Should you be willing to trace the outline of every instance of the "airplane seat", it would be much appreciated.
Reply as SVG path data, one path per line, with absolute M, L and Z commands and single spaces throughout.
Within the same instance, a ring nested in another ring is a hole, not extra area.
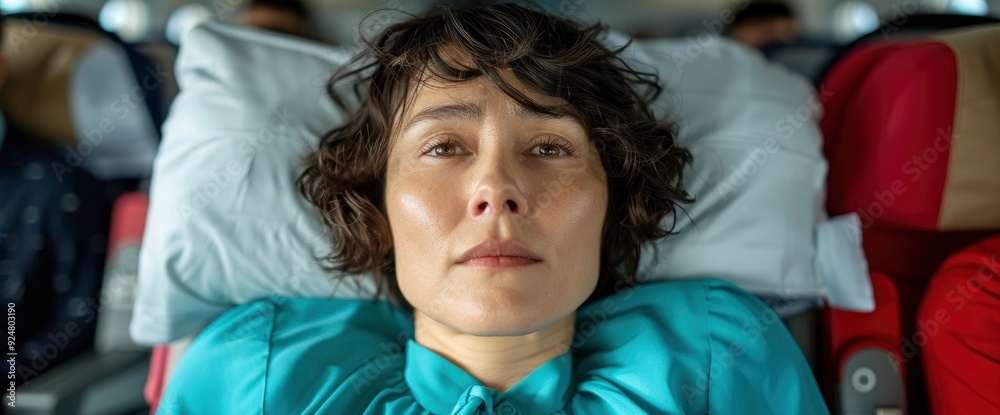
M 141 85 L 144 89 L 143 94 L 146 98 L 141 103 L 152 117 L 154 125 L 158 132 L 166 116 L 168 107 L 163 104 L 170 90 L 168 85 L 162 85 L 164 76 L 168 72 L 172 77 L 172 64 L 168 66 L 160 65 L 162 62 L 153 59 L 142 50 L 143 45 L 129 44 L 113 33 L 103 29 L 98 22 L 88 17 L 72 13 L 28 12 L 7 14 L 7 18 L 34 22 L 39 27 L 55 24 L 63 27 L 78 28 L 99 36 L 117 45 L 124 53 L 124 57 L 132 69 L 133 75 L 136 80 L 141 80 L 148 75 L 157 75 L 155 85 L 151 81 Z
M 876 29 L 855 39 L 849 43 L 838 46 L 832 53 L 831 59 L 826 60 L 824 65 L 817 70 L 814 80 L 818 86 L 835 64 L 839 62 L 842 56 L 864 44 L 892 39 L 900 39 L 923 36 L 947 30 L 973 26 L 1000 23 L 1000 19 L 988 16 L 981 16 L 958 14 L 915 14 L 911 15 L 891 15 Z
M 108 197 L 113 201 L 119 194 L 136 189 L 137 179 L 149 178 L 160 135 L 159 129 L 163 116 L 160 93 L 167 71 L 149 62 L 112 34 L 83 23 L 85 19 L 40 13 L 7 15 L 3 48 L 8 60 L 8 80 L 0 93 L 0 103 L 9 124 L 30 136 L 65 149 L 65 159 L 59 169 L 67 172 L 80 167 L 106 183 L 124 182 L 128 184 L 115 187 L 119 192 Z M 61 20 L 68 20 L 70 24 L 60 24 Z
M 844 46 L 843 50 L 847 51 L 852 49 L 856 46 L 874 41 L 912 37 L 932 34 L 946 30 L 962 28 L 972 26 L 1000 23 L 1000 19 L 994 17 L 959 14 L 915 14 L 913 15 L 890 15 L 887 20 L 882 23 L 878 29 L 861 36 Z
M 920 307 L 919 321 L 924 347 L 923 360 L 928 382 L 928 394 L 934 413 L 955 413 L 976 414 L 995 413 L 1000 407 L 1000 317 L 1000 236 L 994 236 L 970 246 L 949 257 L 931 280 Z
M 136 290 L 139 246 L 149 199 L 143 193 L 130 193 L 119 198 L 114 207 L 108 241 L 108 258 L 101 291 L 93 297 L 88 310 L 92 320 L 96 318 L 96 333 L 93 349 L 23 384 L 18 390 L 17 407 L 7 409 L 7 414 L 109 414 L 132 413 L 144 410 L 147 406 L 143 400 L 142 389 L 151 360 L 148 348 L 134 345 L 127 332 Z
M 163 345 L 154 346 L 150 364 L 149 374 L 146 380 L 144 395 L 147 404 L 150 408 L 150 414 L 155 414 L 170 377 L 186 351 L 194 340 L 197 334 L 192 334 L 170 343 Z
M 108 235 L 99 241 L 104 262 L 102 283 L 78 299 L 83 319 L 93 336 L 70 336 L 69 341 L 87 340 L 86 351 L 28 380 L 18 388 L 17 408 L 6 408 L 9 414 L 30 413 L 34 414 L 73 413 L 103 414 L 133 412 L 147 408 L 142 398 L 142 386 L 149 367 L 149 349 L 134 345 L 127 333 L 135 289 L 138 245 L 145 220 L 145 195 L 132 194 L 150 174 L 159 138 L 159 94 L 165 79 L 163 69 L 151 64 L 115 37 L 85 19 L 40 13 L 7 15 L 3 48 L 7 59 L 8 77 L 0 96 L 5 118 L 9 126 L 32 141 L 54 148 L 55 160 L 42 167 L 60 177 L 85 172 L 97 178 L 101 186 L 91 197 L 102 197 L 114 203 L 101 225 Z
M 939 301 L 939 291 L 926 291 L 929 281 L 942 262 L 957 251 L 1000 230 L 1000 173 L 996 166 L 1000 145 L 995 133 L 1000 127 L 1000 88 L 994 75 L 1000 70 L 1000 24 L 988 24 L 903 38 L 861 43 L 838 59 L 824 78 L 820 88 L 825 114 L 820 124 L 825 136 L 824 151 L 829 162 L 827 209 L 832 216 L 856 211 L 862 218 L 862 240 L 876 292 L 876 310 L 872 313 L 855 313 L 831 309 L 824 309 L 824 390 L 837 413 L 894 413 L 928 413 L 925 383 L 935 392 L 936 377 L 925 377 L 921 356 L 928 343 L 927 321 L 917 318 L 921 303 Z M 934 413 L 961 413 L 939 409 Z

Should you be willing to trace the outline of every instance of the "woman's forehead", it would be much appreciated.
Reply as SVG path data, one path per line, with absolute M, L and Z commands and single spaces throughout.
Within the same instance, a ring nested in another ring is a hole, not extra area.
M 470 80 L 454 81 L 432 76 L 414 84 L 411 90 L 409 103 L 401 117 L 404 121 L 429 108 L 447 106 L 460 106 L 467 110 L 474 109 L 485 113 L 501 107 L 517 115 L 529 115 L 525 112 L 534 112 L 519 103 L 488 78 L 483 75 Z M 505 68 L 498 71 L 503 81 L 526 98 L 541 107 L 557 109 L 559 113 L 572 113 L 572 105 L 565 99 L 544 94 L 527 86 L 516 77 L 512 69 Z

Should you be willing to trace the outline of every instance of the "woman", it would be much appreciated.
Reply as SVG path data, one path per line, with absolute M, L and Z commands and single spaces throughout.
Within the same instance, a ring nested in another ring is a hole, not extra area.
M 335 78 L 367 77 L 359 108 L 347 124 L 331 131 L 308 161 L 298 185 L 307 199 L 317 206 L 333 236 L 332 269 L 375 278 L 391 302 L 274 297 L 238 307 L 219 318 L 198 337 L 175 374 L 161 405 L 162 413 L 500 414 L 611 413 L 827 413 L 808 367 L 790 336 L 768 308 L 738 288 L 717 280 L 637 284 L 634 278 L 641 244 L 670 234 L 661 224 L 688 198 L 680 182 L 689 153 L 674 145 L 671 127 L 654 119 L 646 103 L 659 92 L 654 75 L 637 72 L 599 42 L 600 26 L 584 27 L 557 17 L 510 4 L 441 8 L 428 15 L 391 26 L 368 45 L 366 66 Z

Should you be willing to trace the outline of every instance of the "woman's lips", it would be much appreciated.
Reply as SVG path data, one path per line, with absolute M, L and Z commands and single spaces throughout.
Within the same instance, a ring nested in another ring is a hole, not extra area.
M 470 268 L 483 270 L 490 269 L 509 269 L 532 265 L 541 263 L 541 260 L 522 257 L 506 256 L 488 256 L 484 257 L 473 258 L 463 262 L 459 263 L 459 265 Z
M 488 239 L 467 250 L 456 261 L 458 265 L 478 269 L 500 269 L 513 268 L 532 265 L 542 262 L 542 258 L 536 253 L 519 242 L 512 240 L 502 240 Z

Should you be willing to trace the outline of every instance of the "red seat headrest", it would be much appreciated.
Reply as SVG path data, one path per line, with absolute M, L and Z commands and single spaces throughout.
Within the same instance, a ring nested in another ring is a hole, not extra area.
M 921 38 L 865 44 L 848 53 L 828 74 L 821 87 L 825 110 L 821 126 L 825 136 L 825 152 L 830 164 L 828 183 L 828 208 L 831 214 L 859 212 L 865 226 L 936 230 L 1000 230 L 1000 78 L 1000 25 L 985 25 Z

